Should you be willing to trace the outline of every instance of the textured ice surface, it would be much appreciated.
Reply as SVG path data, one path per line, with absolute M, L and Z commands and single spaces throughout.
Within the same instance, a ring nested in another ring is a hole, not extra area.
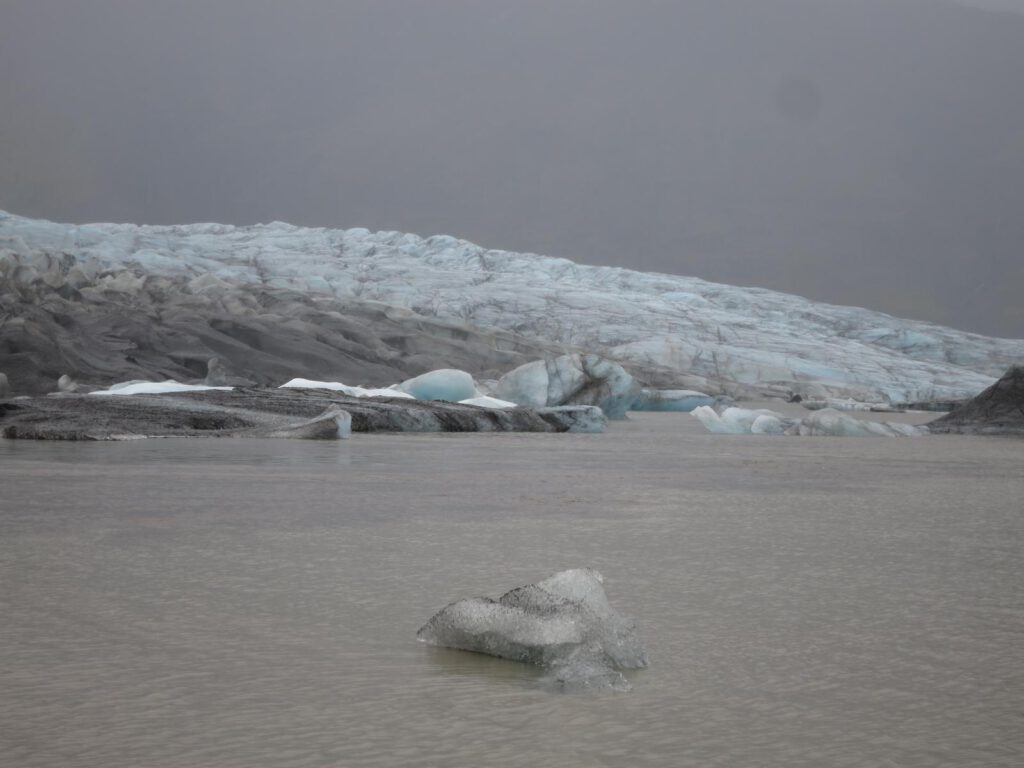
M 617 363 L 592 354 L 571 354 L 525 364 L 507 373 L 498 381 L 495 394 L 499 397 L 525 406 L 536 407 L 570 405 L 593 405 L 601 408 L 608 418 L 622 418 L 640 390 L 632 376 Z
M 229 391 L 234 388 L 227 386 L 211 386 L 180 383 L 172 380 L 161 382 L 134 381 L 115 384 L 104 390 L 92 391 L 91 395 L 143 395 L 215 390 Z
M 393 387 L 385 388 L 367 388 L 346 385 L 340 382 L 331 382 L 310 380 L 302 378 L 294 378 L 283 384 L 280 388 L 323 389 L 337 391 L 352 397 L 387 397 L 392 398 L 415 399 L 412 395 Z
M 481 597 L 453 602 L 433 616 L 417 633 L 417 639 L 428 644 L 478 652 L 541 666 L 549 669 L 548 680 L 563 688 L 578 688 L 628 690 L 629 684 L 618 670 L 647 667 L 648 660 L 634 623 L 612 609 L 605 594 L 602 575 L 593 569 L 575 569 L 560 572 L 535 584 L 512 589 L 497 600 Z
M 715 397 L 698 391 L 644 388 L 630 406 L 630 410 L 637 411 L 680 412 L 692 412 L 696 407 L 713 405 L 716 401 Z
M 278 222 L 250 227 L 210 224 L 160 227 L 111 224 L 65 225 L 0 213 L 0 270 L 5 249 L 29 260 L 49 254 L 75 253 L 87 269 L 139 268 L 151 273 L 192 276 L 195 292 L 211 281 L 243 282 L 380 302 L 484 328 L 500 328 L 597 351 L 627 363 L 672 369 L 683 386 L 702 390 L 722 382 L 818 397 L 846 397 L 861 401 L 907 402 L 969 398 L 989 386 L 1012 364 L 1024 358 L 1024 340 L 994 339 L 858 308 L 829 305 L 778 292 L 716 284 L 693 278 L 576 264 L 568 260 L 492 250 L 447 236 L 421 237 L 403 233 L 299 228 Z M 131 291 L 141 279 L 122 274 L 117 290 Z
M 720 412 L 709 406 L 700 406 L 690 413 L 710 431 L 717 434 L 795 435 L 806 436 L 873 437 L 921 436 L 928 434 L 928 428 L 892 422 L 877 422 L 859 419 L 829 408 L 815 411 L 799 420 L 765 409 L 752 410 L 734 407 L 724 408 Z
M 478 395 L 477 387 L 472 375 L 464 371 L 452 369 L 438 369 L 418 376 L 400 383 L 397 388 L 417 399 L 424 400 L 438 400 L 452 402 L 458 402 L 471 399 Z

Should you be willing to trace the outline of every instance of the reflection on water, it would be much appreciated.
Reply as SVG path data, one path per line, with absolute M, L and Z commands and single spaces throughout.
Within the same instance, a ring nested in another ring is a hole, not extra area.
M 708 436 L 689 416 L 640 414 L 605 435 L 358 436 L 341 443 L 222 440 L 159 440 L 118 444 L 0 443 L 0 764 L 16 766 L 503 766 L 862 766 L 1019 766 L 1024 748 L 1024 515 L 1024 442 L 951 436 L 906 440 Z M 494 595 L 562 569 L 586 565 L 602 570 L 612 603 L 637 620 L 651 658 L 651 668 L 629 675 L 635 690 L 623 695 L 556 695 L 538 683 L 542 673 L 530 666 L 419 644 L 414 633 L 438 608 L 462 596 Z
M 518 685 L 535 682 L 542 676 L 542 671 L 537 667 L 523 663 L 509 661 L 486 655 L 430 646 L 425 646 L 423 657 L 426 662 L 430 664 L 437 675 L 444 677 L 454 677 L 473 678 L 482 676 L 492 681 L 500 682 L 505 681 Z

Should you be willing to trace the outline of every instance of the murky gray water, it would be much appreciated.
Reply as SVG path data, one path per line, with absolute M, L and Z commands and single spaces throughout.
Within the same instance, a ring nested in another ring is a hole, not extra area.
M 206 440 L 77 445 L 0 442 L 0 765 L 13 767 L 520 766 L 1014 766 L 1024 762 L 1024 441 L 946 436 L 911 440 L 712 436 L 685 415 L 638 414 L 606 435 L 358 436 L 344 443 Z M 652 667 L 633 674 L 630 694 L 559 695 L 537 686 L 537 671 L 514 663 L 421 646 L 413 633 L 435 610 L 456 597 L 493 594 L 574 565 L 600 568 L 613 604 L 638 620 L 647 640 Z

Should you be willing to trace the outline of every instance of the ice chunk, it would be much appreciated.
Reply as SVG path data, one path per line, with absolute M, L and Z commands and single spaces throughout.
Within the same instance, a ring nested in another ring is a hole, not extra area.
M 690 390 L 643 388 L 630 407 L 632 411 L 682 412 L 691 412 L 699 406 L 712 406 L 716 401 L 715 397 L 698 391 Z
M 890 422 L 877 422 L 857 419 L 835 410 L 827 408 L 812 413 L 801 421 L 798 430 L 800 435 L 815 436 L 819 435 L 857 437 L 870 437 L 920 436 L 928 433 L 928 428 Z
M 438 400 L 452 402 L 458 402 L 474 398 L 479 394 L 473 377 L 467 372 L 454 369 L 439 369 L 421 375 L 403 382 L 397 388 L 417 399 L 424 400 Z
M 904 436 L 919 436 L 928 434 L 927 428 L 907 424 L 861 420 L 828 408 L 816 411 L 802 419 L 792 419 L 766 409 L 752 410 L 732 407 L 723 409 L 721 413 L 708 406 L 700 406 L 691 413 L 710 431 L 717 434 L 736 434 L 864 437 L 869 436 L 887 437 Z
M 417 639 L 428 644 L 478 652 L 541 666 L 550 669 L 549 680 L 564 688 L 588 688 L 628 690 L 629 684 L 617 670 L 647 667 L 648 660 L 634 623 L 612 609 L 605 594 L 601 573 L 591 569 L 575 569 L 560 572 L 535 584 L 512 589 L 496 601 L 486 597 L 473 598 L 452 603 L 433 616 L 417 633 Z
M 618 364 L 597 355 L 572 354 L 525 364 L 509 372 L 499 380 L 495 394 L 499 397 L 525 406 L 536 407 L 570 405 L 591 405 L 600 407 L 609 418 L 624 418 L 627 410 L 635 399 L 639 388 L 633 377 Z
M 490 396 L 484 395 L 459 401 L 460 404 L 477 406 L 478 407 L 504 409 L 517 407 L 516 403 L 511 402 Z
M 546 360 L 538 360 L 518 367 L 501 378 L 497 383 L 495 394 L 499 397 L 526 407 L 540 408 L 548 405 L 548 385 L 549 379 Z
M 172 380 L 161 382 L 154 382 L 137 380 L 115 384 L 105 390 L 93 391 L 89 395 L 118 395 L 116 396 L 163 394 L 217 390 L 230 391 L 234 388 L 227 386 L 214 386 L 185 384 Z
M 780 434 L 791 425 L 792 421 L 775 412 L 765 409 L 752 410 L 735 407 L 725 407 L 720 413 L 710 406 L 699 406 L 690 413 L 710 431 L 718 434 L 752 434 L 756 422 L 758 425 L 756 434 Z
M 332 382 L 311 380 L 300 378 L 295 378 L 283 384 L 280 388 L 323 389 L 340 392 L 351 397 L 384 397 L 410 399 L 414 399 L 412 395 L 393 387 L 385 388 L 367 388 L 346 385 L 339 382 Z

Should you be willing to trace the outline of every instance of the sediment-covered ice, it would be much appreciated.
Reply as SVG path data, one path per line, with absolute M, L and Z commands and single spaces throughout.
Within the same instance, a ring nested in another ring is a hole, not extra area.
M 507 373 L 498 380 L 495 395 L 524 406 L 537 407 L 571 405 L 591 405 L 600 407 L 607 417 L 612 419 L 623 418 L 640 389 L 633 377 L 619 364 L 594 354 L 569 354 L 550 359 L 534 361 L 521 366 Z
M 628 690 L 630 685 L 618 670 L 647 667 L 648 661 L 634 622 L 613 610 L 604 592 L 602 575 L 593 569 L 574 569 L 560 572 L 537 583 L 513 589 L 496 600 L 484 597 L 472 598 L 452 603 L 433 616 L 417 633 L 417 639 L 428 644 L 482 653 L 540 666 L 548 670 L 547 680 L 564 689 L 599 689 Z
M 873 437 L 914 437 L 928 434 L 928 428 L 893 422 L 879 422 L 859 419 L 829 408 L 818 410 L 802 418 L 793 418 L 765 409 L 752 410 L 734 407 L 725 408 L 718 411 L 709 406 L 700 406 L 690 413 L 710 431 L 717 434 L 795 435 L 804 436 Z
M 476 383 L 471 374 L 461 370 L 451 369 L 438 369 L 412 378 L 401 383 L 395 388 L 406 393 L 419 400 L 437 400 L 451 402 L 460 402 L 474 398 L 479 395 Z
M 234 388 L 227 386 L 213 386 L 193 384 L 186 384 L 171 380 L 161 382 L 133 381 L 114 384 L 107 389 L 90 392 L 89 395 L 115 395 L 119 396 L 136 395 L 144 395 L 178 393 L 216 390 L 229 391 Z

